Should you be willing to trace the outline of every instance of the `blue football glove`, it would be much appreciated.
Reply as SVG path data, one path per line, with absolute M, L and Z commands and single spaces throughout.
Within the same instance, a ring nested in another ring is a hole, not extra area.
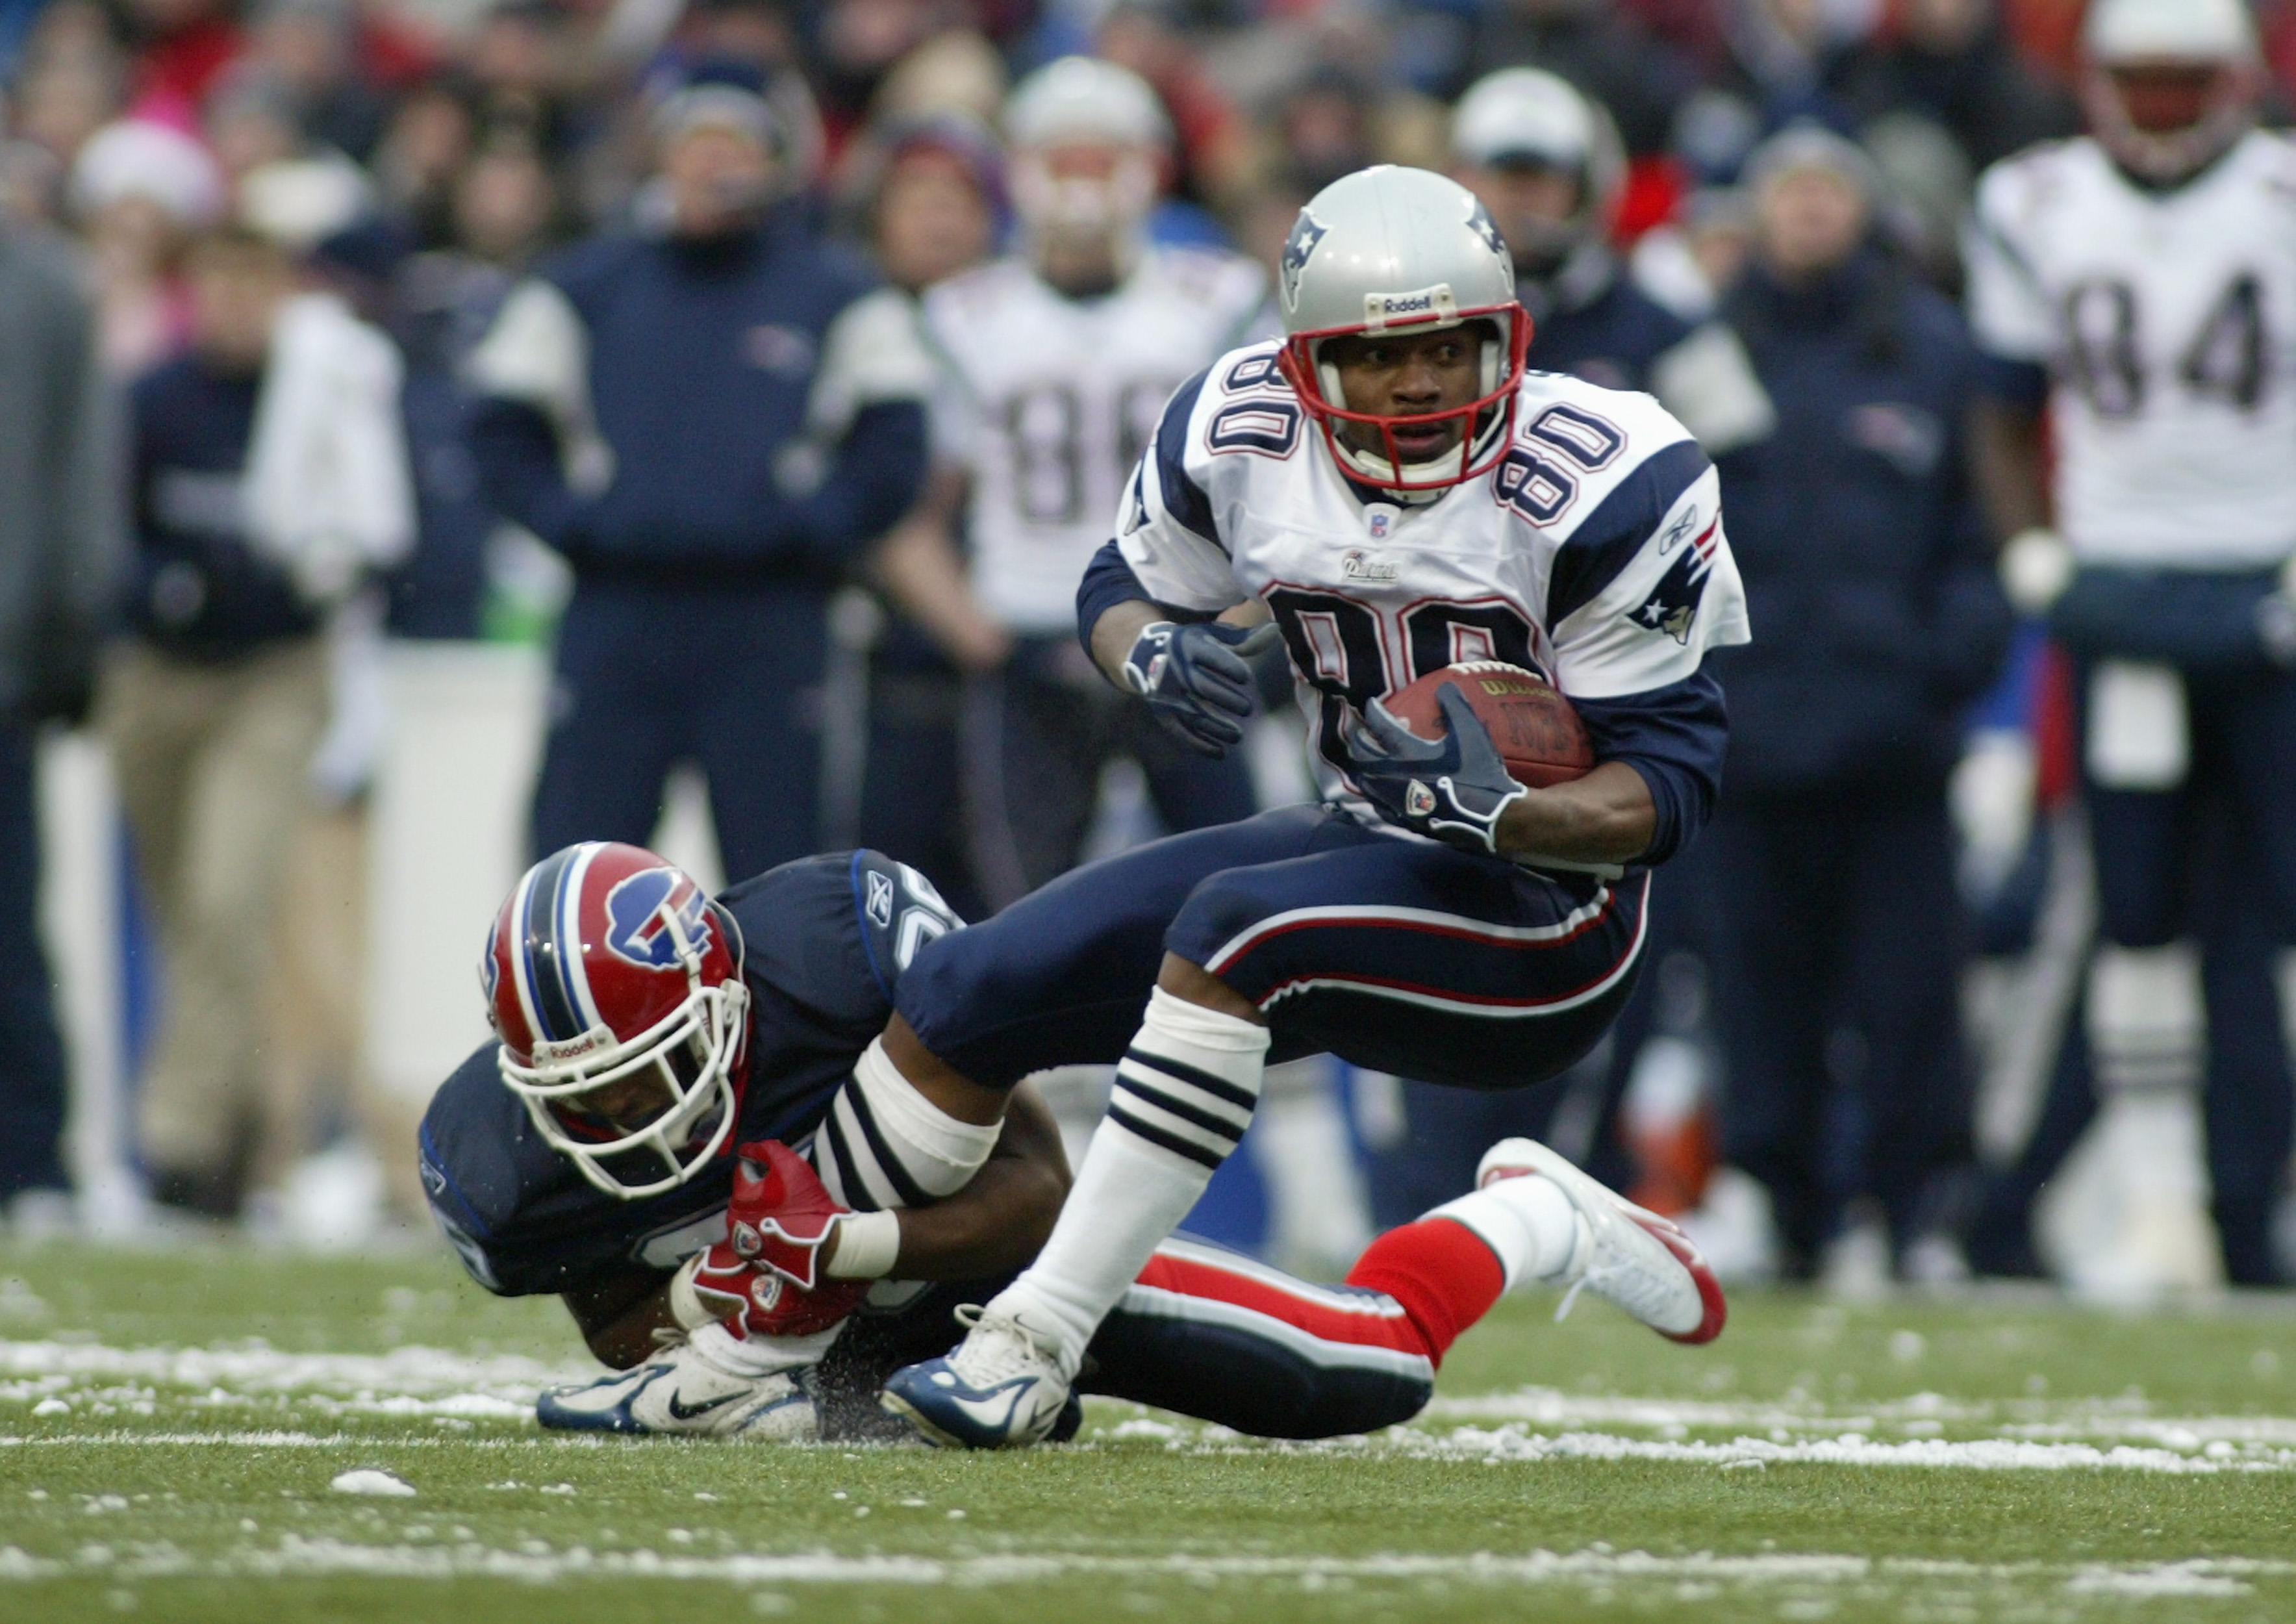
M 1456 684 L 1446 682 L 1438 691 L 1439 703 L 1448 727 L 1442 741 L 1425 741 L 1406 727 L 1375 699 L 1359 718 L 1350 715 L 1341 728 L 1352 779 L 1384 820 L 1470 853 L 1496 856 L 1498 823 L 1506 808 L 1527 791 L 1511 777 L 1486 727 Z
M 1251 661 L 1273 647 L 1281 634 L 1272 622 L 1247 630 L 1217 622 L 1185 625 L 1159 621 L 1144 627 L 1126 658 L 1124 675 L 1128 686 L 1145 700 L 1159 721 L 1197 752 L 1217 759 L 1243 737 L 1242 722 L 1254 709 L 1255 680 Z

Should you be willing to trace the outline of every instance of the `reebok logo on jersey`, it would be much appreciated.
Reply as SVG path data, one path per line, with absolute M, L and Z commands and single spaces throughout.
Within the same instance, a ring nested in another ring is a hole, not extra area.
M 892 919 L 894 902 L 894 889 L 890 877 L 873 870 L 866 873 L 866 909 L 870 919 L 882 929 L 890 927 Z

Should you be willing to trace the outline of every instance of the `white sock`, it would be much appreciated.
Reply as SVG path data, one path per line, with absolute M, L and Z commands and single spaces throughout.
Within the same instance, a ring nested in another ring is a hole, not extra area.
M 841 1325 L 800 1337 L 736 1336 L 724 1322 L 706 1325 L 690 1334 L 689 1342 L 694 1353 L 717 1369 L 734 1375 L 758 1377 L 810 1366 L 819 1362 L 841 1329 Z
M 1189 1003 L 1156 988 L 1139 1031 L 1120 1066 L 1107 1117 L 1095 1134 L 1054 1233 L 1035 1263 L 991 1304 L 1059 1337 L 1063 1371 L 1072 1376 L 1094 1333 L 1160 1245 L 1200 1197 L 1218 1167 L 1240 1142 L 1256 1105 L 1270 1034 L 1258 1023 Z
M 988 1157 L 1001 1133 L 1001 1125 L 963 1122 L 942 1111 L 906 1079 L 886 1054 L 882 1038 L 873 1041 L 855 1066 L 853 1076 L 838 1092 L 814 1139 L 810 1158 L 830 1194 L 861 1213 L 928 1205 L 961 1189 Z
M 1499 1259 L 1508 1290 L 1527 1280 L 1553 1278 L 1568 1269 L 1582 1233 L 1578 1216 L 1564 1192 L 1549 1178 L 1529 1174 L 1504 1179 L 1431 1210 L 1425 1217 L 1447 1218 L 1465 1226 L 1486 1242 Z

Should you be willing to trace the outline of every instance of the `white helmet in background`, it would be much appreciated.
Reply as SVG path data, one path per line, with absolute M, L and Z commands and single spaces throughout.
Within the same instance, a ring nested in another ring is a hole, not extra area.
M 1032 235 L 1129 236 L 1154 207 L 1171 138 L 1169 125 L 1156 93 L 1141 76 L 1111 62 L 1072 55 L 1054 62 L 1022 79 L 1005 103 L 1003 126 L 1012 152 L 1010 187 L 1015 211 Z M 1077 164 L 1076 149 L 1095 149 L 1102 157 Z
M 1516 299 L 1513 259 L 1488 212 L 1471 191 L 1445 176 L 1417 168 L 1380 165 L 1344 177 L 1320 191 L 1302 209 L 1287 242 L 1281 266 L 1279 300 L 1287 338 L 1279 364 L 1345 473 L 1383 488 L 1401 492 L 1439 490 L 1476 477 L 1496 465 L 1512 437 L 1517 385 L 1523 374 L 1531 320 Z M 1481 394 L 1464 406 L 1405 419 L 1347 410 L 1337 368 L 1324 358 L 1324 345 L 1339 336 L 1447 329 L 1472 322 L 1490 324 L 1481 349 Z M 1459 444 L 1431 463 L 1406 463 L 1390 432 L 1397 424 L 1424 425 L 1452 417 L 1464 419 Z M 1338 435 L 1341 424 L 1361 425 L 1378 433 L 1385 455 L 1350 447 Z
M 1570 176 L 1578 186 L 1578 206 L 1566 220 L 1551 223 L 1511 222 L 1511 246 L 1529 267 L 1558 265 L 1584 242 L 1603 241 L 1626 185 L 1627 166 L 1623 144 L 1607 111 L 1559 76 L 1540 70 L 1517 67 L 1502 70 L 1476 81 L 1463 96 L 1453 117 L 1450 140 L 1456 163 L 1481 169 L 1544 168 Z
M 2265 80 L 2256 31 L 2243 0 L 2096 0 L 2083 26 L 2082 100 L 2097 138 L 2121 165 L 2147 181 L 2173 184 L 2194 174 L 2232 146 L 2254 123 Z

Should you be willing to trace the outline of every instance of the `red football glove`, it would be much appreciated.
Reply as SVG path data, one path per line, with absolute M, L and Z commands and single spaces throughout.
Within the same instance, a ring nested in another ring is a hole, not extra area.
M 741 1257 L 730 1243 L 720 1242 L 701 1256 L 693 1282 L 697 1297 L 709 1308 L 724 1308 L 726 1325 L 738 1337 L 798 1337 L 829 1330 L 847 1318 L 859 1304 L 872 1283 L 865 1280 L 824 1279 L 816 1290 L 800 1289 L 779 1274 L 757 1266 Z
M 828 1285 L 819 1269 L 819 1251 L 835 1228 L 838 1217 L 849 1211 L 828 1193 L 810 1164 L 786 1145 L 770 1139 L 740 1145 L 727 1217 L 729 1243 L 734 1253 L 808 1292 Z

